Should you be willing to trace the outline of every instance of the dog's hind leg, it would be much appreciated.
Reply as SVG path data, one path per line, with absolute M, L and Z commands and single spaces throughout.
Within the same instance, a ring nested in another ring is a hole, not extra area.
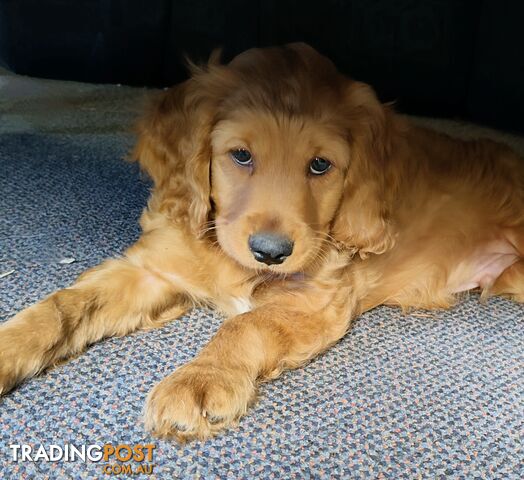
M 524 303 L 524 260 L 521 259 L 506 269 L 498 278 L 490 290 L 490 295 L 499 295 L 507 297 L 515 301 Z
M 503 271 L 494 283 L 490 290 L 490 295 L 499 295 L 507 297 L 515 301 L 524 303 L 524 227 L 520 227 L 507 232 L 507 237 L 519 255 L 520 259 Z

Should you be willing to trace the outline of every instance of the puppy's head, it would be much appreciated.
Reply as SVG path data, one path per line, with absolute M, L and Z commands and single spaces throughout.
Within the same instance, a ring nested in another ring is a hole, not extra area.
M 371 146 L 383 128 L 383 110 L 370 89 L 341 75 L 330 61 L 305 44 L 294 44 L 281 48 L 247 50 L 225 66 L 212 62 L 204 69 L 194 69 L 191 79 L 163 95 L 142 123 L 141 135 L 136 154 L 157 185 L 152 207 L 162 209 L 175 221 L 185 222 L 197 236 L 213 228 L 222 249 L 244 267 L 286 273 L 299 272 L 322 257 L 322 247 L 329 238 L 350 243 L 351 217 L 360 206 L 351 204 L 350 190 L 356 189 L 364 174 L 374 176 L 373 168 L 368 165 L 375 153 Z

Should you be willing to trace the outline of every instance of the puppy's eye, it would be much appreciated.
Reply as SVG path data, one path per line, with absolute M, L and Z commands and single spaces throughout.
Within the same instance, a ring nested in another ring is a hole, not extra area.
M 309 170 L 311 174 L 316 175 L 322 175 L 324 174 L 331 168 L 332 164 L 327 160 L 323 158 L 319 157 L 316 157 L 311 160 L 309 167 Z
M 229 152 L 231 157 L 235 162 L 236 163 L 241 166 L 251 166 L 253 162 L 252 155 L 248 150 L 244 149 L 236 149 Z

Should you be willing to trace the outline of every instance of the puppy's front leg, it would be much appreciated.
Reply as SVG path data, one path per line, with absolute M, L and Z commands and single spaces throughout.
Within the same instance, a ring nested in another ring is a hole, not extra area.
M 343 336 L 355 311 L 357 298 L 346 287 L 341 289 L 326 302 L 326 298 L 315 298 L 315 292 L 298 295 L 294 292 L 288 296 L 283 295 L 280 302 L 275 302 L 225 321 L 213 339 L 193 361 L 183 366 L 155 386 L 148 398 L 145 411 L 145 427 L 160 436 L 174 437 L 182 441 L 195 438 L 204 439 L 232 424 L 247 411 L 249 405 L 255 398 L 257 381 L 274 378 L 284 369 L 300 366 Z
M 5 393 L 20 381 L 37 373 L 57 361 L 79 352 L 89 344 L 108 336 L 123 335 L 137 329 L 155 325 L 162 321 L 167 313 L 172 313 L 172 319 L 184 312 L 183 296 L 171 284 L 158 278 L 150 271 L 129 259 L 125 259 L 109 260 L 83 274 L 71 287 L 55 292 L 42 301 L 22 311 L 10 320 L 0 325 L 0 394 Z

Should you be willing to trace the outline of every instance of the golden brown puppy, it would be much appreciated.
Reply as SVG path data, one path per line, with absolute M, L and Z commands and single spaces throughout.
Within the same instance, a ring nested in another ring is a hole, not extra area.
M 191 79 L 161 95 L 141 122 L 135 155 L 156 185 L 141 219 L 143 235 L 121 259 L 109 260 L 83 274 L 73 286 L 55 293 L 0 326 L 0 392 L 5 393 L 17 383 L 102 338 L 160 325 L 196 305 L 210 305 L 229 317 L 212 340 L 195 359 L 160 382 L 149 395 L 145 412 L 145 426 L 156 434 L 181 439 L 209 437 L 238 419 L 254 398 L 258 380 L 276 377 L 283 369 L 299 366 L 342 337 L 354 316 L 381 303 L 428 308 L 452 306 L 458 293 L 480 286 L 484 295 L 503 294 L 524 302 L 524 166 L 510 149 L 490 141 L 461 141 L 410 125 L 378 102 L 371 88 L 339 74 L 331 62 L 304 44 L 295 44 L 280 48 L 249 50 L 225 66 L 212 61 L 205 69 L 195 68 Z

